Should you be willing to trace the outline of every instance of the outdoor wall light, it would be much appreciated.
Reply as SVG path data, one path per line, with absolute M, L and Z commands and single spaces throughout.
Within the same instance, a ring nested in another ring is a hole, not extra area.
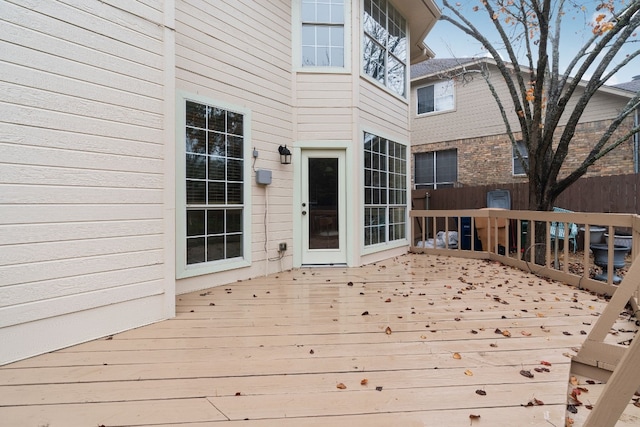
M 280 145 L 278 149 L 280 156 L 281 165 L 282 164 L 291 164 L 291 153 L 285 144 L 284 146 Z

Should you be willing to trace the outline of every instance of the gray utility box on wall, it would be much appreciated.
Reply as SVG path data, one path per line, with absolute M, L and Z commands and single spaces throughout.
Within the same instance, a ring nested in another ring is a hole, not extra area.
M 256 183 L 262 185 L 268 185 L 272 183 L 272 171 L 270 170 L 269 170 L 260 169 L 256 170 Z

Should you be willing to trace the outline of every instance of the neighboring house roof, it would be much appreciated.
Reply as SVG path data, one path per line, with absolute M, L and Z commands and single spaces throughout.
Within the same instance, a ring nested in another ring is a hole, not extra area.
M 635 92 L 640 92 L 640 75 L 638 75 L 633 77 L 632 81 L 618 84 L 612 86 L 616 88 L 628 91 Z
M 448 72 L 475 64 L 488 63 L 496 65 L 495 61 L 491 58 L 485 57 L 469 57 L 467 58 L 434 58 L 412 65 L 410 69 L 410 80 L 413 82 L 426 78 L 437 76 L 440 74 L 444 75 Z M 631 93 L 637 93 L 640 89 L 640 75 L 634 77 L 632 81 L 614 85 L 605 85 L 599 89 L 600 91 L 626 97 L 631 97 Z M 587 81 L 583 80 L 579 85 L 585 85 Z M 523 70 L 529 68 L 521 67 Z
M 410 75 L 411 80 L 414 80 L 434 75 L 462 67 L 469 64 L 480 62 L 488 58 L 434 58 L 412 65 L 411 64 Z

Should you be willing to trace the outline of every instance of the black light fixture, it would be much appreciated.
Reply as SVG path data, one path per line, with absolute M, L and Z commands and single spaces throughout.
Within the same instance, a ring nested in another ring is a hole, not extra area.
M 288 149 L 286 145 L 280 145 L 278 149 L 279 155 L 280 153 L 280 158 L 281 164 L 291 164 L 291 153 L 289 149 Z

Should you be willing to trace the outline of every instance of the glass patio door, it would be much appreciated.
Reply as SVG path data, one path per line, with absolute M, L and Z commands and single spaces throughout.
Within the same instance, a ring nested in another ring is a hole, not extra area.
M 300 211 L 302 218 L 302 227 L 303 245 L 302 264 L 312 265 L 325 264 L 346 264 L 345 213 L 345 156 L 343 151 L 331 150 L 305 150 L 302 154 L 302 193 Z

